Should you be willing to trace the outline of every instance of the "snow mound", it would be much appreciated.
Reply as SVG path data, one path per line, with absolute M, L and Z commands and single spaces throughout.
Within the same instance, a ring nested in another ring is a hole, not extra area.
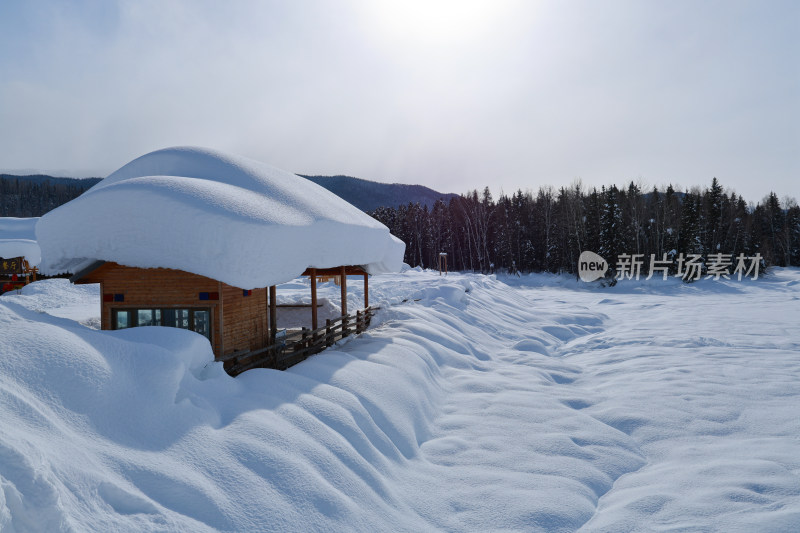
M 770 277 L 753 282 L 662 283 L 661 293 L 637 292 L 619 285 L 601 290 L 569 285 L 569 277 L 525 276 L 515 288 L 486 276 L 411 271 L 378 277 L 370 287 L 371 298 L 382 307 L 371 328 L 283 372 L 256 368 L 233 379 L 223 372 L 204 336 L 168 327 L 96 332 L 53 314 L 93 298 L 98 311 L 100 294 L 56 279 L 33 283 L 17 295 L 0 295 L 0 531 L 285 531 L 800 531 L 800 323 L 796 320 L 800 291 L 800 269 L 775 269 Z M 278 288 L 288 302 L 307 295 L 307 283 L 294 281 Z M 322 298 L 335 298 L 340 288 L 328 282 L 319 286 Z M 770 310 L 741 319 L 745 308 Z
M 4 217 L 0 219 L 0 257 L 4 258 L 25 257 L 31 266 L 37 266 L 41 261 L 41 252 L 35 236 L 35 226 L 39 218 L 24 218 Z
M 112 261 L 129 266 L 148 268 L 160 267 L 184 270 L 247 289 L 279 284 L 298 276 L 308 267 L 324 268 L 342 265 L 362 265 L 370 274 L 398 271 L 402 263 L 404 243 L 390 234 L 388 228 L 324 188 L 293 174 L 250 159 L 199 148 L 183 147 L 165 149 L 147 154 L 125 165 L 78 198 L 46 214 L 36 226 L 36 235 L 44 255 L 42 273 L 74 272 L 96 260 Z
M 100 284 L 74 285 L 66 279 L 60 278 L 54 278 L 31 283 L 18 290 L 3 294 L 3 302 L 13 302 L 38 313 L 46 313 L 55 317 L 69 318 L 93 329 L 100 329 Z
M 618 477 L 639 467 L 643 461 L 629 437 L 561 403 L 553 376 L 571 371 L 550 358 L 513 350 L 510 345 L 530 336 L 517 330 L 553 325 L 576 316 L 599 323 L 598 318 L 580 311 L 542 317 L 504 285 L 476 277 L 446 280 L 418 272 L 376 279 L 374 296 L 407 299 L 406 305 L 382 309 L 382 325 L 283 372 L 256 368 L 234 379 L 225 374 L 204 337 L 179 329 L 146 327 L 117 331 L 94 331 L 53 315 L 42 296 L 49 291 L 57 307 L 69 284 L 36 283 L 25 299 L 0 297 L 0 508 L 0 531 L 334 531 L 533 530 L 576 529 L 591 517 L 601 496 Z M 408 299 L 421 287 L 430 295 L 427 302 Z M 556 347 L 559 340 L 540 332 L 543 340 Z M 322 289 L 334 293 L 339 288 L 326 283 Z M 70 300 L 81 301 L 85 294 L 76 292 Z M 506 333 L 490 338 L 486 330 Z

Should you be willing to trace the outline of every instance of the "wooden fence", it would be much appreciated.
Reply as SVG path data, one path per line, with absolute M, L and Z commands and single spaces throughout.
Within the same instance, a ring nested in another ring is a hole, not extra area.
M 254 368 L 270 368 L 283 370 L 296 364 L 332 345 L 337 341 L 354 333 L 359 334 L 367 329 L 375 312 L 379 307 L 369 307 L 363 310 L 358 310 L 355 315 L 346 315 L 333 319 L 326 320 L 326 325 L 315 330 L 305 328 L 287 333 L 280 338 L 276 338 L 275 344 L 256 350 L 246 350 L 228 354 L 217 360 L 224 362 L 227 371 L 230 375 L 235 376 L 247 370 Z

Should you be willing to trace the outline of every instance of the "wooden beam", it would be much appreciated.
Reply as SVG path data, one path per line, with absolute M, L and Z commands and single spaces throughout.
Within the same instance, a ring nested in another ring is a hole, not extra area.
M 341 311 L 342 315 L 347 315 L 347 275 L 345 266 L 341 266 L 338 273 L 341 277 Z
M 276 304 L 276 286 L 269 286 L 269 303 L 270 307 L 269 318 L 270 340 L 270 345 L 275 344 L 275 340 L 277 331 L 277 317 L 276 313 L 277 309 Z
M 368 274 L 364 272 L 364 307 L 365 309 L 369 307 L 369 295 L 368 278 Z
M 317 279 L 316 268 L 310 268 L 309 271 L 310 271 L 311 293 L 311 303 L 312 325 L 312 330 L 316 330 L 318 327 L 317 302 L 317 289 L 316 285 Z
M 108 330 L 112 329 L 110 321 L 111 321 L 111 314 L 109 306 L 104 302 L 102 296 L 104 294 L 104 282 L 102 279 L 100 282 L 100 291 L 101 299 L 100 297 L 101 319 L 101 330 Z
M 337 276 L 341 275 L 341 269 L 345 268 L 347 275 L 361 275 L 365 273 L 364 269 L 358 266 L 348 265 L 350 266 L 327 268 L 317 268 L 315 269 L 317 276 Z M 311 268 L 307 268 L 302 274 L 304 276 L 309 276 L 310 274 Z

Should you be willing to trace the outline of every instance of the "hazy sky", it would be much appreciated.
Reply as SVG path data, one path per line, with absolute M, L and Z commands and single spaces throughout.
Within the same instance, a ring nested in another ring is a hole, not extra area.
M 754 202 L 770 191 L 800 199 L 800 1 L 653 1 L 411 0 L 223 1 L 175 0 L 88 1 L 0 0 L 0 171 L 41 171 L 63 175 L 104 176 L 141 154 L 172 145 L 200 145 L 242 154 L 297 173 L 350 175 L 383 182 L 420 183 L 445 192 L 460 192 L 489 185 L 495 194 L 545 185 L 568 185 L 579 178 L 588 186 L 641 180 L 646 185 L 708 186 L 713 176 Z

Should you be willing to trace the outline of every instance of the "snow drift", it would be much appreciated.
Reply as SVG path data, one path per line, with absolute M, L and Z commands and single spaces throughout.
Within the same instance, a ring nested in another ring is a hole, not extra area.
M 405 244 L 390 234 L 388 228 L 322 187 L 295 175 L 256 161 L 206 149 L 184 147 L 160 150 L 140 157 L 110 175 L 81 196 L 45 215 L 36 226 L 36 235 L 43 252 L 42 273 L 74 272 L 96 260 L 113 261 L 125 265 L 144 268 L 161 267 L 178 269 L 209 277 L 245 289 L 268 286 L 287 281 L 299 275 L 308 267 L 324 268 L 342 265 L 361 265 L 371 274 L 400 270 Z
M 415 271 L 377 277 L 369 290 L 382 309 L 368 333 L 350 339 L 284 372 L 256 368 L 233 379 L 225 374 L 204 337 L 181 329 L 148 327 L 98 332 L 69 319 L 85 305 L 99 311 L 99 288 L 46 279 L 0 298 L 0 529 L 3 533 L 77 531 L 411 531 L 721 531 L 800 531 L 800 323 L 796 320 L 800 293 L 800 269 L 776 269 L 775 274 L 752 283 L 701 281 L 688 285 L 677 280 L 621 283 L 605 290 L 563 277 L 542 275 L 506 278 L 516 289 L 492 277 Z M 279 294 L 307 295 L 307 279 L 280 286 Z M 322 283 L 321 297 L 334 297 L 339 288 Z M 349 297 L 361 298 L 357 284 Z
M 35 266 L 39 264 L 41 260 L 41 252 L 35 236 L 35 226 L 39 218 L 24 218 L 4 217 L 0 219 L 0 257 L 4 258 L 25 257 L 31 266 Z

